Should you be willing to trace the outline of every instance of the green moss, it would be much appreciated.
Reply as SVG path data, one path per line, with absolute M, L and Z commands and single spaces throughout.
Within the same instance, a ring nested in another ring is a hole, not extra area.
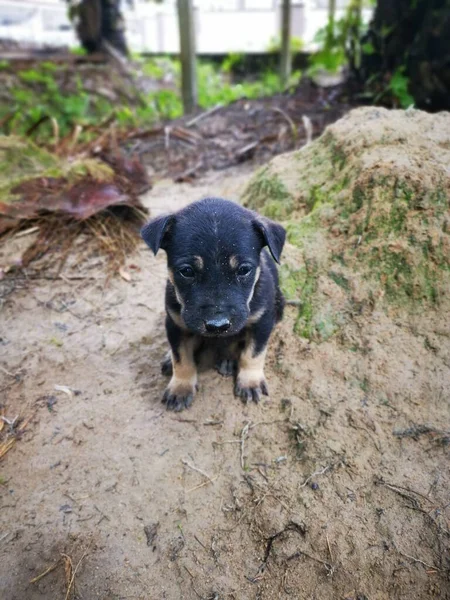
M 293 209 L 293 198 L 279 177 L 275 174 L 271 173 L 269 168 L 265 167 L 258 172 L 255 178 L 246 190 L 243 200 L 244 204 L 250 208 L 256 210 L 270 218 L 277 219 L 286 219 Z
M 94 159 L 87 159 L 89 158 L 77 161 L 70 165 L 65 174 L 69 181 L 73 181 L 83 177 L 89 176 L 100 181 L 110 181 L 114 178 L 114 173 L 113 169 L 104 163 Z
M 431 189 L 429 176 L 420 177 L 420 170 L 406 167 L 404 171 L 379 160 L 379 150 L 371 155 L 371 140 L 352 143 L 347 146 L 347 139 L 336 137 L 332 127 L 319 140 L 260 171 L 250 184 L 246 195 L 250 206 L 273 218 L 284 221 L 288 241 L 302 251 L 303 257 L 299 264 L 281 269 L 281 283 L 287 297 L 301 302 L 294 328 L 300 336 L 319 341 L 327 339 L 340 328 L 355 308 L 351 293 L 354 285 L 368 307 L 380 302 L 410 311 L 421 310 L 441 301 L 450 284 L 449 225 L 449 182 L 446 177 Z M 329 277 L 342 291 L 327 287 L 325 277 Z M 352 286 L 348 277 L 352 273 Z M 399 152 L 407 151 L 399 147 Z
M 340 147 L 332 133 L 328 130 L 322 137 L 321 142 L 328 148 L 330 152 L 331 163 L 332 163 L 334 170 L 341 171 L 345 165 L 347 160 L 347 156 L 344 150 Z
M 293 269 L 286 264 L 282 264 L 279 269 L 280 286 L 285 296 L 288 300 L 294 300 L 299 299 L 302 286 L 304 282 L 303 274 L 301 269 Z
M 98 160 L 89 158 L 80 159 L 72 163 L 68 163 L 37 146 L 29 140 L 11 136 L 0 136 L 0 202 L 7 203 L 14 202 L 18 197 L 10 192 L 20 184 L 36 177 L 43 177 L 62 178 L 66 179 L 71 183 L 88 176 L 101 181 L 110 181 L 114 176 L 114 172 L 110 167 Z
M 283 292 L 288 300 L 299 299 L 300 303 L 295 323 L 294 329 L 301 337 L 317 341 L 324 341 L 336 333 L 340 326 L 337 316 L 330 307 L 323 307 L 318 297 L 318 281 L 319 269 L 315 261 L 306 261 L 304 265 L 296 269 L 283 264 L 280 269 L 280 282 Z
M 317 268 L 314 263 L 309 262 L 297 273 L 301 281 L 300 296 L 301 302 L 295 326 L 295 331 L 303 337 L 310 339 L 314 338 L 315 334 L 315 329 L 313 320 L 315 315 L 314 298 L 317 291 Z
M 304 248 L 305 244 L 312 239 L 314 235 L 318 232 L 320 225 L 319 212 L 314 212 L 302 218 L 300 221 L 291 221 L 286 224 L 287 240 L 298 248 Z
M 41 173 L 45 170 L 57 169 L 59 165 L 58 159 L 49 153 L 29 141 L 13 136 L 0 136 L 0 187 L 3 187 L 16 179 L 22 179 L 26 176 L 30 177 L 35 176 Z
M 348 279 L 343 275 L 334 271 L 330 271 L 329 270 L 328 275 L 336 284 L 347 292 L 350 290 L 350 285 Z

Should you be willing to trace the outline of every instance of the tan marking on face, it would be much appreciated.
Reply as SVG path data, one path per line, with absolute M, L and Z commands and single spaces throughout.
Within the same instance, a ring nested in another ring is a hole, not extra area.
M 197 269 L 201 271 L 204 267 L 204 261 L 202 257 L 200 256 L 194 256 L 193 259 L 194 259 L 194 263 Z
M 174 289 L 176 298 L 178 303 L 180 304 L 183 309 L 184 307 L 184 302 L 177 288 L 174 280 L 174 276 L 173 272 L 169 269 L 168 272 L 168 278 L 170 282 Z
M 175 324 L 181 329 L 186 331 L 188 329 L 187 328 L 181 316 L 181 314 L 177 313 L 171 309 L 167 307 L 166 308 L 167 312 Z
M 168 386 L 171 393 L 179 395 L 190 393 L 194 393 L 197 381 L 197 369 L 194 358 L 194 352 L 198 345 L 199 341 L 196 336 L 191 336 L 182 339 L 179 348 L 179 358 L 178 362 L 172 352 L 173 374 Z
M 242 353 L 239 360 L 238 378 L 238 384 L 242 387 L 258 387 L 261 383 L 265 381 L 264 368 L 267 347 L 264 348 L 258 355 L 254 356 L 254 343 L 250 341 Z
M 251 290 L 249 297 L 247 301 L 247 306 L 249 309 L 251 301 L 253 298 L 254 293 L 256 285 L 260 277 L 261 272 L 261 268 L 258 266 L 256 270 L 256 274 L 255 277 Z
M 251 314 L 248 320 L 247 319 L 247 324 L 253 324 L 259 321 L 260 319 L 266 311 L 266 307 L 262 307 L 257 311 L 255 313 Z
M 229 261 L 229 263 L 232 269 L 236 269 L 238 265 L 238 259 L 236 255 L 231 255 Z

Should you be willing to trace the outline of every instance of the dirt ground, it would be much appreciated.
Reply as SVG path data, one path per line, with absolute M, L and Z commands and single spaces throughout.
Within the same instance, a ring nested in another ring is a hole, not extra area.
M 155 259 L 143 245 L 124 267 L 132 279 L 106 280 L 99 264 L 69 267 L 60 279 L 6 279 L 2 282 L 0 333 L 0 388 L 5 417 L 32 416 L 24 434 L 1 461 L 0 597 L 4 600 L 68 599 L 66 580 L 70 575 L 69 557 L 75 572 L 75 597 L 84 599 L 265 600 L 282 598 L 368 600 L 450 598 L 449 459 L 450 319 L 429 312 L 410 319 L 375 311 L 356 315 L 340 334 L 320 344 L 306 342 L 292 332 L 295 307 L 287 307 L 286 316 L 271 340 L 266 372 L 271 395 L 259 405 L 244 405 L 233 396 L 231 382 L 211 370 L 200 375 L 200 390 L 192 408 L 180 414 L 168 413 L 160 402 L 166 382 L 158 367 L 166 349 L 163 324 L 164 252 Z M 243 168 L 212 174 L 192 185 L 159 182 L 144 200 L 155 215 L 209 194 L 237 198 L 250 172 Z M 0 260 L 7 261 L 19 251 L 20 238 L 0 250 Z M 55 564 L 54 569 L 34 583 L 30 582 Z

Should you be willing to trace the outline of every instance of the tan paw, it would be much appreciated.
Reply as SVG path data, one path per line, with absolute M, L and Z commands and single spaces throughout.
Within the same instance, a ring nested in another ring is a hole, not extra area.
M 257 404 L 261 398 L 261 395 L 265 395 L 268 396 L 269 394 L 268 388 L 265 379 L 262 379 L 258 382 L 252 381 L 254 382 L 249 381 L 243 382 L 238 376 L 235 386 L 235 391 L 234 389 L 235 396 L 240 397 L 246 404 L 249 400 L 253 400 Z
M 190 407 L 193 401 L 196 389 L 196 386 L 186 385 L 177 385 L 169 384 L 164 393 L 162 401 L 166 406 L 167 410 L 172 410 L 176 412 L 179 412 Z

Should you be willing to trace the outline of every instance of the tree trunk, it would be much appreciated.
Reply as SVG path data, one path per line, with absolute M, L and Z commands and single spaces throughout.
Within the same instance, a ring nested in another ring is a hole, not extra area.
M 193 6 L 192 0 L 178 0 L 177 6 L 178 11 L 180 46 L 180 52 L 182 75 L 182 92 L 184 111 L 187 114 L 193 111 L 197 104 L 197 86 L 196 63 L 195 38 L 195 32 Z
M 283 0 L 282 6 L 281 25 L 281 44 L 280 67 L 280 82 L 283 87 L 287 85 L 291 72 L 292 65 L 291 54 L 291 0 Z
M 450 109 L 450 0 L 378 0 L 373 19 L 368 32 L 363 41 L 372 45 L 370 52 L 363 55 L 361 73 L 366 81 L 371 78 L 376 83 L 371 87 L 380 92 L 388 85 L 393 74 L 399 70 L 409 79 L 408 87 L 417 107 L 435 111 Z
M 125 36 L 124 20 L 120 8 L 120 0 L 82 0 L 71 12 L 72 17 L 74 18 L 77 35 L 84 49 L 89 53 L 97 52 L 102 50 L 104 41 L 106 41 L 122 55 L 127 56 L 128 52 Z

